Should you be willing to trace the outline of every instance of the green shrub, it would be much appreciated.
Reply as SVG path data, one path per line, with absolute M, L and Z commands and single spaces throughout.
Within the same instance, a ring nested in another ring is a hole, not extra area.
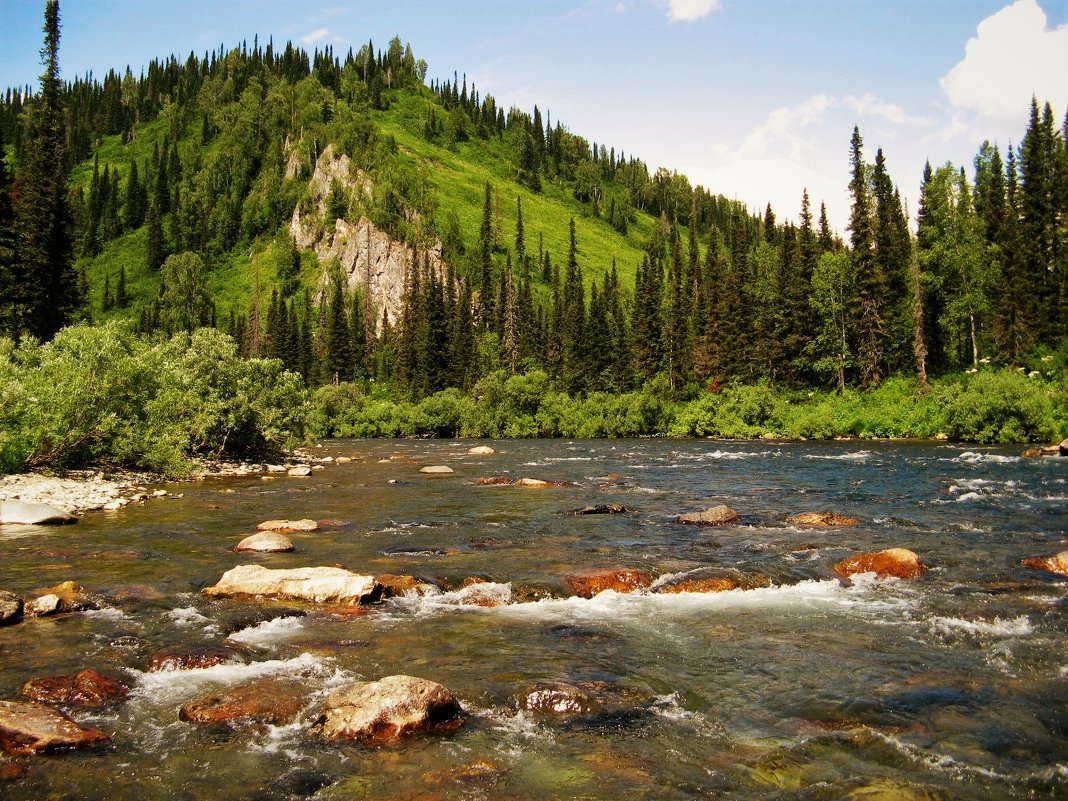
M 1004 369 L 993 371 L 985 371 L 943 384 L 937 390 L 937 401 L 944 415 L 946 432 L 953 439 L 984 444 L 1028 442 L 1050 440 L 1059 433 L 1053 410 L 1053 392 L 1042 379 L 1031 379 L 1019 371 Z

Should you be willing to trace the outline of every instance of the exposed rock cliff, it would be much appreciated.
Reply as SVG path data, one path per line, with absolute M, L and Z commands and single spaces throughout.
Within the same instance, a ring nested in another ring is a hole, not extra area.
M 350 288 L 359 286 L 373 311 L 375 325 L 380 327 L 383 309 L 393 325 L 399 320 L 407 276 L 416 258 L 413 248 L 406 243 L 395 240 L 362 215 L 355 222 L 339 218 L 330 226 L 326 226 L 328 196 L 335 179 L 357 199 L 362 194 L 369 202 L 373 187 L 370 177 L 359 171 L 354 176 L 348 155 L 337 155 L 335 147 L 331 144 L 321 153 L 309 182 L 310 202 L 302 202 L 294 209 L 290 229 L 298 248 L 315 252 L 322 265 L 337 257 Z M 427 259 L 432 270 L 442 271 L 441 244 L 438 240 L 430 249 L 420 252 L 419 257 Z M 325 288 L 327 277 L 325 269 L 319 284 L 321 293 Z

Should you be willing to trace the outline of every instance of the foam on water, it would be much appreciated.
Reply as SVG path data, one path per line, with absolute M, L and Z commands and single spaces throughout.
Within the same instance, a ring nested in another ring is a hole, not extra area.
M 872 451 L 864 450 L 832 455 L 810 454 L 802 457 L 806 459 L 817 460 L 847 461 L 854 462 L 863 462 L 875 454 Z
M 971 464 L 980 464 L 984 463 L 993 464 L 1003 464 L 1014 463 L 1020 461 L 1022 457 L 1017 457 L 995 454 L 966 451 L 953 458 L 945 460 L 947 461 Z
M 300 617 L 278 617 L 229 635 L 228 640 L 235 642 L 252 645 L 262 646 L 285 640 L 301 632 L 304 627 L 304 619 Z
M 1015 618 L 1003 620 L 998 617 L 988 620 L 970 620 L 953 617 L 935 617 L 930 620 L 931 629 L 933 633 L 951 634 L 963 633 L 979 636 L 986 636 L 998 638 L 1006 638 L 1027 636 L 1035 632 L 1028 617 L 1024 615 Z
M 726 738 L 727 734 L 722 724 L 712 720 L 702 713 L 685 709 L 679 702 L 678 692 L 655 697 L 651 709 L 653 713 L 664 719 L 691 729 L 699 736 L 709 738 Z

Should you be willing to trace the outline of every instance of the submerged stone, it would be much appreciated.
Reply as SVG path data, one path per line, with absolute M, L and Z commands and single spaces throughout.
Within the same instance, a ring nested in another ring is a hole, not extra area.
M 103 707 L 123 701 L 129 693 L 127 686 L 116 677 L 93 670 L 85 670 L 69 675 L 37 678 L 26 682 L 21 689 L 21 694 L 31 701 L 40 703 L 88 707 Z
M 565 511 L 561 514 L 572 516 L 597 515 L 612 514 L 623 514 L 627 512 L 625 506 L 618 504 L 598 504 L 594 505 L 589 505 L 579 508 Z
M 604 568 L 573 572 L 564 576 L 563 583 L 572 594 L 584 598 L 592 598 L 604 590 L 611 590 L 621 593 L 627 593 L 650 586 L 656 580 L 654 574 L 644 569 L 626 568 Z
M 10 754 L 25 755 L 69 749 L 92 747 L 108 740 L 108 735 L 100 730 L 81 727 L 69 717 L 50 707 L 42 705 L 0 701 L 0 751 Z
M 719 505 L 703 511 L 679 514 L 676 518 L 676 522 L 685 524 L 704 525 L 725 525 L 736 522 L 739 518 L 738 513 L 727 505 Z
M 203 594 L 209 597 L 253 596 L 308 601 L 313 603 L 352 604 L 371 602 L 378 599 L 381 593 L 381 587 L 372 576 L 357 574 L 338 567 L 317 567 L 289 569 L 270 569 L 257 565 L 245 565 L 236 567 L 224 573 L 217 584 L 203 589 Z
M 890 577 L 909 578 L 920 576 L 926 571 L 926 567 L 920 562 L 917 553 L 903 548 L 891 548 L 880 552 L 855 555 L 840 561 L 833 566 L 833 571 L 844 578 L 859 573 L 873 572 L 880 578 Z
M 459 728 L 463 722 L 462 708 L 451 692 L 442 685 L 425 679 L 402 675 L 393 675 L 374 682 L 355 682 L 331 694 L 326 700 L 323 713 L 313 726 L 313 732 L 324 739 L 339 740 L 388 740 L 420 732 L 433 733 L 447 733 Z
M 250 723 L 277 725 L 286 725 L 293 722 L 306 702 L 304 689 L 296 682 L 270 677 L 256 679 L 237 686 L 190 701 L 182 705 L 179 710 L 179 720 L 203 724 L 225 724 L 234 725 Z

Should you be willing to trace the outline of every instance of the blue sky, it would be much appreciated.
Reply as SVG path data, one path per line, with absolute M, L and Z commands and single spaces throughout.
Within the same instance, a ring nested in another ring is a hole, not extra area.
M 1004 145 L 1021 137 L 1031 94 L 1051 101 L 1059 121 L 1068 109 L 1068 0 L 655 0 L 552 0 L 503 2 L 376 0 L 171 0 L 60 0 L 63 23 L 61 63 L 65 78 L 130 65 L 136 72 L 153 57 L 234 46 L 255 36 L 345 50 L 372 40 L 381 48 L 396 34 L 430 65 L 429 76 L 450 76 L 455 69 L 503 104 L 530 110 L 535 103 L 580 135 L 688 175 L 692 181 L 761 209 L 770 201 L 779 218 L 796 218 L 805 186 L 816 204 L 825 200 L 833 224 L 843 231 L 848 215 L 848 143 L 854 124 L 859 125 L 869 161 L 881 145 L 891 173 L 913 210 L 923 161 L 968 165 L 984 137 Z M 43 0 L 0 0 L 0 87 L 35 83 L 38 74 Z

